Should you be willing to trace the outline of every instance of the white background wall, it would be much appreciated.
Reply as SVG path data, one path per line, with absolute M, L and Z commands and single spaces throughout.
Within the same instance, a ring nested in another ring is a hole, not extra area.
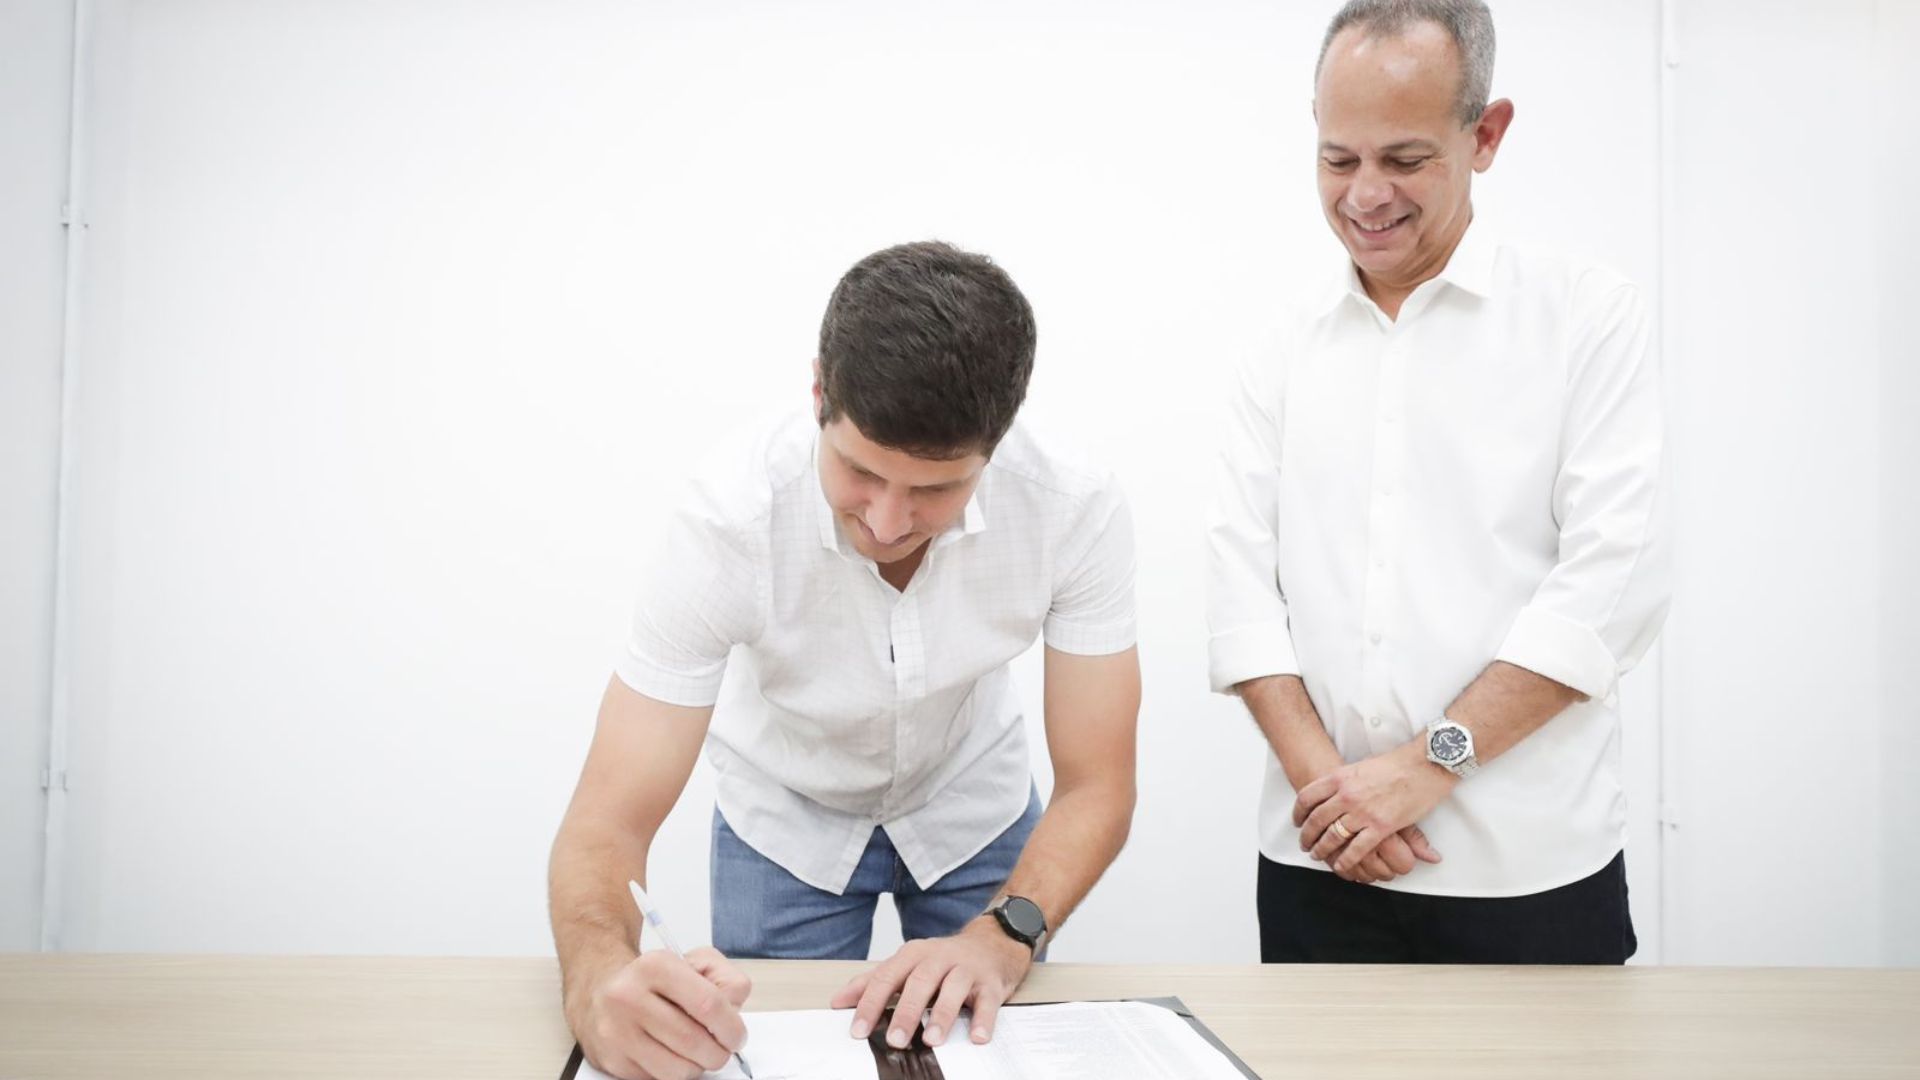
M 1310 72 L 1329 4 L 744 5 L 108 0 L 98 5 L 88 147 L 91 213 L 71 466 L 72 792 L 60 944 L 77 949 L 444 953 L 544 953 L 544 862 L 648 548 L 692 461 L 742 425 L 803 403 L 818 312 L 840 271 L 872 248 L 933 235 L 994 254 L 1035 302 L 1043 342 L 1028 415 L 1113 463 L 1136 506 L 1145 677 L 1140 810 L 1130 846 L 1057 944 L 1056 959 L 1252 960 L 1253 811 L 1263 748 L 1235 702 L 1205 695 L 1198 516 L 1224 374 L 1288 288 L 1339 260 L 1312 195 Z M 1877 177 L 1879 121 L 1859 107 L 1918 37 L 1910 13 L 1862 0 L 1840 5 L 1680 2 L 1672 198 L 1662 205 L 1657 4 L 1500 3 L 1497 89 L 1520 107 L 1508 148 L 1477 190 L 1483 218 L 1533 241 L 1603 258 L 1664 297 L 1684 507 L 1680 598 L 1664 654 L 1627 688 L 1635 809 L 1631 863 L 1644 958 L 1691 962 L 1914 962 L 1914 923 L 1894 901 L 1916 834 L 1890 821 L 1915 772 L 1886 751 L 1915 743 L 1895 672 L 1916 643 L 1914 572 L 1892 555 L 1915 533 L 1903 406 L 1920 399 L 1876 312 L 1915 268 L 1885 234 L 1849 220 Z M 26 523 L 3 534 L 6 580 L 49 594 L 47 343 L 23 323 L 1 326 L 7 411 L 44 434 L 3 466 Z M 656 847 L 653 882 L 681 924 L 704 925 L 708 777 L 702 769 Z M 44 712 L 45 613 L 31 613 L 7 640 L 6 748 L 33 748 Z M 65 86 L 9 98 L 6 130 L 64 130 Z M 0 894 L 0 946 L 30 947 L 36 890 Z M 51 266 L 20 262 L 44 294 L 31 315 L 58 301 L 57 230 Z M 5 877 L 38 877 L 37 848 L 12 845 Z M 27 170 L 53 191 L 65 167 L 57 152 Z M 1171 909 L 1189 929 L 1169 938 L 1148 917 Z M 1655 827 L 1663 774 L 1678 826 Z M 1 71 L 31 42 L 5 35 Z
M 58 216 L 66 185 L 71 10 L 63 0 L 12 0 L 0 4 L 0 196 L 0 949 L 31 949 L 39 940 L 44 795 L 38 778 L 46 762 L 46 723 L 49 706 L 53 567 L 60 410 L 60 366 L 65 237 Z
M 1915 404 L 1911 345 L 1892 339 L 1890 317 L 1919 278 L 1882 275 L 1880 253 L 1900 248 L 1899 208 L 1913 181 L 1878 168 L 1883 140 L 1899 138 L 1877 102 L 1876 45 L 1891 27 L 1914 28 L 1898 6 L 1855 0 L 1811 6 L 1721 0 L 1681 4 L 1677 126 L 1685 136 L 1678 159 L 1673 241 L 1674 354 L 1667 368 L 1678 406 L 1680 575 L 1665 657 L 1675 672 L 1666 706 L 1679 750 L 1673 781 L 1680 857 L 1669 865 L 1675 959 L 1861 964 L 1913 954 L 1911 915 L 1902 940 L 1888 916 L 1916 904 L 1895 867 L 1920 855 L 1912 831 L 1891 812 L 1920 772 L 1912 755 L 1881 755 L 1910 736 L 1916 712 L 1910 696 L 1889 693 L 1920 642 L 1900 609 L 1920 597 L 1908 566 L 1914 547 L 1896 544 L 1896 510 L 1913 505 L 1913 445 L 1903 417 Z M 1882 397 L 1882 380 L 1908 396 Z
M 1920 766 L 1920 704 L 1912 671 L 1920 637 L 1920 562 L 1911 556 L 1920 549 L 1920 483 L 1914 482 L 1913 463 L 1920 462 L 1920 427 L 1912 420 L 1913 404 L 1920 401 L 1920 352 L 1907 329 L 1907 298 L 1920 278 L 1920 214 L 1907 195 L 1920 171 L 1920 72 L 1908 60 L 1913 42 L 1920 41 L 1920 4 L 1910 3 L 1876 8 L 1872 137 L 1865 145 L 1879 149 L 1874 200 L 1888 211 L 1888 241 L 1877 245 L 1876 274 L 1881 338 L 1877 420 L 1883 444 L 1877 456 L 1883 463 L 1879 496 L 1883 514 L 1880 544 L 1883 582 L 1878 631 L 1882 801 L 1875 818 L 1883 823 L 1884 839 L 1875 864 L 1884 868 L 1884 961 L 1920 967 L 1920 869 Z

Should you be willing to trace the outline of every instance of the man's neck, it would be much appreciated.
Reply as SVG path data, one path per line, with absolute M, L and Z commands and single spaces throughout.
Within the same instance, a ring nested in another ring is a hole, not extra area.
M 909 555 L 892 563 L 878 564 L 877 568 L 883 580 L 899 592 L 904 592 L 917 570 L 923 562 L 932 542 L 930 539 L 918 547 Z
M 1379 282 L 1364 271 L 1356 268 L 1364 291 L 1390 320 L 1396 321 L 1401 307 L 1406 299 L 1425 279 L 1421 279 L 1406 285 L 1388 285 Z

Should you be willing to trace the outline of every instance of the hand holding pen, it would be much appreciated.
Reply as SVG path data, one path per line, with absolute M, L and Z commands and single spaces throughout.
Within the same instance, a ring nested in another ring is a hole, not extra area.
M 607 957 L 608 966 L 600 972 L 580 971 L 581 984 L 569 987 L 565 997 L 568 1021 L 587 1059 L 604 1074 L 633 1080 L 678 1080 L 725 1068 L 734 1049 L 744 1044 L 748 1032 L 739 1010 L 752 990 L 749 978 L 715 949 L 704 947 L 682 954 L 665 934 L 669 946 L 625 958 Z M 650 915 L 657 931 L 664 929 L 637 884 L 632 888 L 643 917 Z
M 652 926 L 662 942 L 673 955 L 698 971 L 703 978 L 708 976 L 713 967 L 701 953 L 709 953 L 725 965 L 725 959 L 714 949 L 697 950 L 691 956 L 681 949 L 673 937 L 659 911 L 636 881 L 629 880 L 629 890 L 646 923 Z M 744 1002 L 749 984 L 744 981 L 744 976 L 739 976 L 740 995 L 738 1000 L 731 1000 L 731 995 L 725 994 L 726 988 L 717 981 L 712 982 L 713 990 L 725 996 L 735 1007 Z M 743 1054 L 735 1051 L 729 1059 L 738 1061 L 742 1073 L 750 1080 L 753 1074 Z M 697 1019 L 708 1010 L 696 1004 L 695 1010 L 687 1010 L 688 1015 Z M 719 1039 L 720 1031 L 708 1030 L 725 1047 L 726 1042 Z M 636 941 L 636 948 L 640 947 L 640 942 Z M 741 1041 L 745 1041 L 743 1029 Z

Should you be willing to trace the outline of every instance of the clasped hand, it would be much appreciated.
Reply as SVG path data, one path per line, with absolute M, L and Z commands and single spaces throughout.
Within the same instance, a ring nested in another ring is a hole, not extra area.
M 1452 774 L 1428 761 L 1418 740 L 1386 753 L 1343 766 L 1303 787 L 1297 794 L 1292 817 L 1301 832 L 1301 846 L 1340 877 L 1362 883 L 1381 883 L 1410 872 L 1418 862 L 1438 863 L 1441 859 L 1416 823 L 1442 801 L 1459 781 Z

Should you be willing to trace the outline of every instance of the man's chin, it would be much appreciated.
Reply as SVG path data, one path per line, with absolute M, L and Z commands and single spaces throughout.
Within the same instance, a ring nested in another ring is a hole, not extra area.
M 874 562 L 880 565 L 888 565 L 902 561 L 910 557 L 918 547 L 917 543 L 908 542 L 868 555 Z
M 1363 273 L 1376 280 L 1382 279 L 1393 280 L 1400 276 L 1410 259 L 1410 252 L 1396 250 L 1368 249 L 1357 249 L 1349 247 L 1349 251 L 1352 262 Z

